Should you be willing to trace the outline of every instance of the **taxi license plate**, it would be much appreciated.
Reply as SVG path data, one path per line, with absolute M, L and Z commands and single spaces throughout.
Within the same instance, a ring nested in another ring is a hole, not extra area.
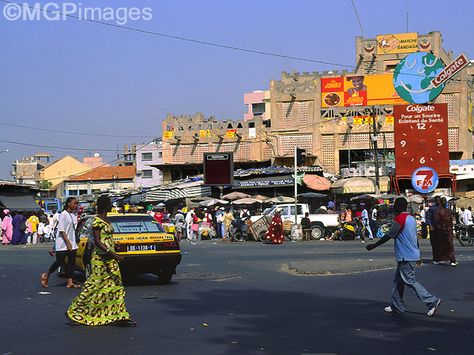
M 156 251 L 156 245 L 129 245 L 127 246 L 127 250 L 128 252 L 137 251 Z

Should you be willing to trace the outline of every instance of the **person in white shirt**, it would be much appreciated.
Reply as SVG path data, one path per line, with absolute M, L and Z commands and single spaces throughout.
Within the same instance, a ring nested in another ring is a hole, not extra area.
M 44 288 L 47 288 L 50 275 L 56 271 L 60 266 L 66 266 L 67 288 L 81 288 L 79 284 L 73 282 L 73 275 L 75 268 L 75 264 L 76 252 L 78 248 L 76 238 L 77 216 L 73 213 L 76 211 L 78 203 L 77 199 L 73 197 L 69 197 L 66 201 L 66 205 L 64 210 L 60 216 L 58 226 L 58 234 L 55 243 L 55 251 L 56 259 L 49 269 L 48 272 L 41 274 L 41 283 Z M 66 256 L 68 260 L 66 265 Z
M 365 204 L 362 203 L 361 205 L 363 209 L 361 219 L 362 217 L 362 221 L 368 233 L 369 237 L 369 239 L 373 239 L 373 235 L 372 232 L 370 225 L 369 216 L 367 208 L 366 209 Z
M 468 225 L 472 224 L 472 213 L 470 205 L 468 208 L 464 210 L 462 218 L 463 224 Z

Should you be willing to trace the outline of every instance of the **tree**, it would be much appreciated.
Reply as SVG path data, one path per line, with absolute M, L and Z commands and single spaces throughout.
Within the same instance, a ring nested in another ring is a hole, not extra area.
M 52 188 L 52 184 L 51 182 L 46 180 L 43 180 L 38 183 L 39 188 L 43 190 L 47 190 Z

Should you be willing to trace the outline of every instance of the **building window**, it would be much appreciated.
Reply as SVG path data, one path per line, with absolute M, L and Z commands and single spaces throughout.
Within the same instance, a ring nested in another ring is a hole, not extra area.
M 158 155 L 160 159 L 163 157 L 163 153 L 161 151 L 157 153 L 159 154 Z
M 142 170 L 142 178 L 152 178 L 153 176 L 152 170 Z
M 79 190 L 79 195 L 84 195 L 88 193 L 88 190 Z
M 146 152 L 148 153 L 142 153 L 142 161 L 152 161 L 153 157 L 152 158 L 152 153 L 150 152 Z
M 255 128 L 255 122 L 249 122 L 248 125 L 249 128 Z
M 76 196 L 77 192 L 77 190 L 68 190 L 68 196 Z

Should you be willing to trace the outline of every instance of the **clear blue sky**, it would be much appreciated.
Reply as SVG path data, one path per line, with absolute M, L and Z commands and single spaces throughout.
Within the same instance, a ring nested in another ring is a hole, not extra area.
M 268 57 L 187 43 L 70 19 L 58 22 L 36 21 L 6 21 L 0 13 L 1 76 L 0 95 L 0 139 L 26 143 L 90 149 L 93 154 L 97 149 L 114 150 L 126 143 L 143 142 L 150 139 L 145 136 L 160 135 L 162 121 L 167 113 L 184 114 L 198 112 L 223 118 L 242 118 L 244 111 L 243 92 L 268 88 L 270 80 L 279 78 L 281 71 L 307 71 L 337 69 L 329 66 Z M 231 45 L 350 65 L 355 63 L 354 37 L 362 34 L 350 0 L 316 1 L 304 0 L 265 0 L 139 1 L 81 0 L 82 6 L 151 7 L 153 16 L 152 21 L 131 21 L 126 25 L 148 30 Z M 380 34 L 406 32 L 406 11 L 409 15 L 408 31 L 422 33 L 437 30 L 442 32 L 445 49 L 454 51 L 455 55 L 464 52 L 474 60 L 474 33 L 472 25 L 474 2 L 470 0 L 451 2 L 435 0 L 397 1 L 355 0 L 366 38 Z M 12 161 L 44 149 L 0 142 L 0 149 L 10 149 L 11 153 L 0 153 L 0 178 L 9 178 Z M 48 129 L 70 130 L 117 135 L 132 135 L 145 137 L 93 137 L 41 131 L 9 126 L 8 123 Z M 49 150 L 58 157 L 68 154 L 80 157 L 82 153 L 65 150 Z M 114 159 L 114 152 L 100 152 L 106 160 Z

